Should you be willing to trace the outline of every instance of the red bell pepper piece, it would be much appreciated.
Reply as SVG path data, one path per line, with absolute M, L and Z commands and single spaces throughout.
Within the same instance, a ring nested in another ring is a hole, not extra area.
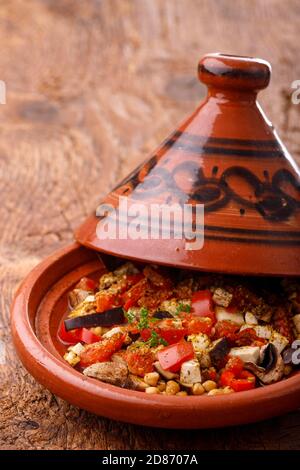
M 160 364 L 163 369 L 173 372 L 178 372 L 183 362 L 190 360 L 194 357 L 194 351 L 193 347 L 191 343 L 184 340 L 182 340 L 177 343 L 169 346 L 157 352 L 157 356 Z
M 236 374 L 231 370 L 225 368 L 221 375 L 220 379 L 220 383 L 223 387 L 228 386 L 232 388 L 235 392 L 246 391 L 255 388 L 255 376 L 251 373 L 246 370 L 242 370 Z
M 76 331 L 78 331 L 77 336 L 78 337 L 80 342 L 83 342 L 87 344 L 90 344 L 101 341 L 100 340 L 100 336 L 96 335 L 86 328 L 81 328 Z
M 212 318 L 211 319 L 215 324 L 216 320 L 214 309 L 213 306 L 212 295 L 210 291 L 208 290 L 202 290 L 194 293 L 192 297 L 192 309 L 193 313 L 195 316 Z
M 63 342 L 70 345 L 73 345 L 79 342 L 83 342 L 87 344 L 91 344 L 100 341 L 100 336 L 96 335 L 89 330 L 85 328 L 81 328 L 73 330 L 67 332 L 65 328 L 64 322 L 62 322 L 58 333 L 59 339 Z

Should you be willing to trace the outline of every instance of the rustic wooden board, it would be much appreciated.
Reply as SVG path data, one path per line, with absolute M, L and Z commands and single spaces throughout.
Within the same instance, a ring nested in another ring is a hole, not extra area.
M 300 106 L 290 104 L 291 82 L 300 78 L 300 64 L 298 60 L 300 8 L 298 1 L 262 0 L 91 0 L 12 0 L 0 3 L 0 78 L 7 84 L 7 104 L 0 107 L 0 284 L 1 288 L 0 331 L 0 448 L 6 449 L 294 449 L 300 446 L 300 412 L 255 425 L 221 430 L 183 432 L 146 429 L 101 419 L 78 409 L 57 398 L 37 384 L 21 366 L 14 352 L 9 331 L 9 308 L 16 286 L 35 264 L 48 254 L 72 240 L 72 231 L 96 205 L 100 197 L 154 148 L 195 106 L 205 91 L 196 78 L 196 62 L 206 52 L 217 51 L 262 57 L 272 62 L 274 71 L 271 85 L 261 98 L 264 107 L 291 151 L 299 158 Z

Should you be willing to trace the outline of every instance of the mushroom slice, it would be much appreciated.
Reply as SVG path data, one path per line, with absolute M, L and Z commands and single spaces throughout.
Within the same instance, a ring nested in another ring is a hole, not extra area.
M 133 390 L 141 391 L 145 391 L 145 390 L 148 386 L 143 380 L 142 378 L 132 374 L 129 374 L 127 379 L 126 381 L 125 388 Z
M 271 342 L 266 346 L 265 346 L 262 352 L 262 358 L 260 366 L 251 362 L 245 362 L 244 367 L 251 372 L 258 378 L 261 383 L 265 385 L 273 383 L 279 381 L 283 377 L 284 373 L 284 363 L 282 358 L 275 346 Z
M 120 362 L 100 362 L 91 365 L 84 369 L 83 374 L 87 376 L 92 377 L 107 383 L 121 387 L 125 387 L 128 375 L 128 368 L 124 363 Z
M 225 337 L 223 337 L 213 342 L 210 350 L 209 353 L 212 365 L 218 367 L 218 366 L 228 353 L 230 349 L 230 347 L 228 341 Z
M 154 364 L 155 369 L 162 375 L 165 379 L 170 380 L 178 378 L 178 374 L 173 373 L 169 371 L 163 369 L 160 365 L 159 361 L 156 361 Z

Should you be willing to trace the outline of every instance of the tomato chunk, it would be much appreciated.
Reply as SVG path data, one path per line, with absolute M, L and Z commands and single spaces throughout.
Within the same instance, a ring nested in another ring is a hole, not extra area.
M 231 386 L 232 381 L 235 379 L 235 376 L 233 372 L 229 370 L 224 370 L 221 375 L 220 379 L 220 383 L 223 387 L 227 386 Z
M 150 348 L 144 347 L 129 349 L 124 353 L 124 358 L 127 363 L 129 371 L 133 374 L 143 377 L 147 373 L 152 372 L 154 368 L 153 364 L 155 359 L 153 353 Z
M 240 375 L 239 378 L 233 380 L 231 383 L 230 387 L 236 392 L 245 391 L 250 390 L 255 388 L 255 376 L 249 372 L 245 370 L 243 370 Z
M 126 292 L 122 294 L 122 299 L 123 305 L 125 310 L 127 310 L 136 304 L 137 302 L 144 293 L 148 284 L 147 279 L 143 278 L 127 291 Z
M 232 372 L 235 376 L 239 376 L 240 374 L 243 370 L 244 366 L 244 362 L 238 357 L 229 357 L 229 359 L 225 367 L 226 369 L 227 370 Z
M 212 293 L 208 290 L 202 290 L 194 293 L 192 297 L 192 307 L 193 313 L 195 316 L 212 318 L 211 319 L 215 324 L 216 320 L 215 313 L 214 311 L 212 297 Z
M 116 294 L 101 292 L 101 293 L 96 296 L 96 311 L 99 313 L 105 312 L 105 311 L 113 308 L 117 306 L 119 306 L 120 303 Z
M 191 343 L 184 340 L 182 340 L 177 343 L 169 346 L 157 352 L 157 356 L 160 364 L 163 369 L 173 372 L 178 372 L 183 362 L 190 360 L 194 357 L 194 351 L 193 347 Z
M 97 362 L 104 362 L 110 359 L 111 356 L 121 348 L 123 344 L 126 336 L 122 333 L 118 333 L 109 338 L 105 338 L 96 343 L 88 345 L 85 349 L 80 355 L 80 366 L 86 367 Z
M 256 334 L 255 330 L 252 328 L 246 328 L 238 333 L 236 336 L 235 342 L 237 346 L 262 346 L 267 343 L 267 340 L 263 338 L 259 338 Z
M 191 314 L 182 314 L 181 319 L 182 317 L 182 323 L 185 328 L 186 328 L 187 332 L 188 335 L 195 334 L 203 333 L 208 335 L 209 336 L 210 336 L 212 331 L 213 323 L 212 319 L 207 317 L 197 317 Z
M 224 337 L 229 341 L 232 346 L 235 342 L 236 338 L 237 331 L 238 333 L 240 326 L 230 321 L 224 320 L 220 321 L 218 321 L 215 326 L 215 336 L 214 334 L 215 339 L 218 339 Z

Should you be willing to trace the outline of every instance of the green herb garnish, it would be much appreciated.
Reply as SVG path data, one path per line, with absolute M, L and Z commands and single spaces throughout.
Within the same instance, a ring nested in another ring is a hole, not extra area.
M 138 329 L 141 330 L 148 328 L 149 328 L 149 324 L 148 311 L 146 308 L 142 308 L 140 311 L 140 319 L 138 325 Z
M 135 312 L 130 309 L 126 312 L 125 311 L 125 316 L 129 324 L 133 323 L 136 319 L 136 317 Z
M 189 304 L 185 304 L 181 302 L 180 302 L 178 306 L 176 311 L 176 315 L 178 315 L 182 312 L 190 313 L 191 309 L 191 306 Z
M 165 340 L 158 335 L 156 331 L 152 331 L 151 334 L 150 338 L 146 341 L 146 343 L 150 348 L 153 347 L 157 347 L 158 345 L 162 345 L 167 346 L 168 344 Z

